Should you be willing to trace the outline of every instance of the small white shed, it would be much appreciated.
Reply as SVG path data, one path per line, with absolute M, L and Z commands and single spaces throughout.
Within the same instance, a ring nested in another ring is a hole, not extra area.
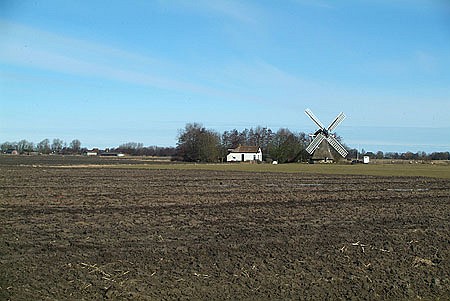
M 227 162 L 235 162 L 256 161 L 262 161 L 262 152 L 260 147 L 256 146 L 238 146 L 237 148 L 233 149 L 228 149 L 229 153 L 227 156 Z

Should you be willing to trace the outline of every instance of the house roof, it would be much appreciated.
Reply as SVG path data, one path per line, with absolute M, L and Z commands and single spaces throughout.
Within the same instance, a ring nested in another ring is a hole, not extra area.
M 241 145 L 234 149 L 230 149 L 230 152 L 233 153 L 258 153 L 260 148 L 257 146 L 241 146 Z

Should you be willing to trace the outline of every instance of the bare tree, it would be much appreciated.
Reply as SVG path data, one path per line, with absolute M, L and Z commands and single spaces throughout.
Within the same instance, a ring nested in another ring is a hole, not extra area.
M 20 140 L 17 144 L 17 151 L 22 154 L 24 153 L 31 152 L 34 150 L 34 143 L 32 142 L 26 141 L 28 140 L 22 139 L 24 140 Z
M 70 144 L 70 146 L 69 146 L 71 150 L 75 153 L 79 153 L 81 149 L 81 144 L 80 140 L 76 139 L 74 139 Z
M 11 149 L 13 149 L 17 150 L 17 143 L 15 142 L 5 142 L 3 143 L 2 143 L 0 147 L 3 153 L 4 152 L 5 152 Z
M 45 139 L 43 140 L 37 144 L 37 151 L 41 153 L 46 154 L 50 153 L 51 150 L 50 143 L 49 139 Z
M 65 143 L 60 139 L 56 138 L 54 139 L 53 140 L 53 144 L 52 142 L 51 148 L 52 152 L 57 153 L 58 153 L 62 150 Z

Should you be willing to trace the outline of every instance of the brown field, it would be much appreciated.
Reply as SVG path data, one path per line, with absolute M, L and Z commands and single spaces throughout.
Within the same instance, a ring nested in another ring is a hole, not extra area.
M 450 300 L 450 180 L 446 178 L 311 174 L 189 169 L 133 168 L 132 160 L 108 161 L 86 158 L 38 157 L 0 157 L 0 300 L 122 299 L 143 300 L 177 299 L 320 300 L 419 300 Z M 128 165 L 104 168 L 95 165 L 123 163 Z M 65 168 L 72 164 L 79 168 Z

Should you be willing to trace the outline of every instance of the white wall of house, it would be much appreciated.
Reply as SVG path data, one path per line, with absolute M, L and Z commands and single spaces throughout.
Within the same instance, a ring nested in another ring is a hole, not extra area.
M 262 161 L 262 151 L 259 149 L 258 153 L 243 153 L 231 152 L 231 153 L 227 155 L 227 162 L 234 162 L 253 161 Z

